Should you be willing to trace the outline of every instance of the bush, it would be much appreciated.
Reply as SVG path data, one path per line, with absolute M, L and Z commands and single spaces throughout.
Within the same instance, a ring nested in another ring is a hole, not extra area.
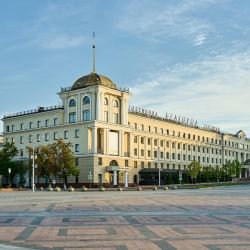
M 151 189 L 154 191 L 157 191 L 157 186 L 155 186 Z
M 100 186 L 99 189 L 99 191 L 104 192 L 105 190 L 106 189 L 102 186 Z
M 137 191 L 142 191 L 142 189 L 139 185 L 139 187 L 137 187 Z
M 47 189 L 47 191 L 53 191 L 53 188 L 49 185 Z
M 39 189 L 41 190 L 39 191 L 44 191 L 44 189 L 42 185 Z
M 117 190 L 119 191 L 123 191 L 123 188 L 122 187 L 118 187 Z
M 177 186 L 175 185 L 173 185 L 172 188 L 172 190 L 177 190 Z
M 55 187 L 55 191 L 58 192 L 62 191 L 61 190 L 61 188 L 59 187 Z
M 163 189 L 165 190 L 168 190 L 168 187 L 166 186 L 165 185 Z
M 74 187 L 70 186 L 68 189 L 69 192 L 74 192 Z
M 83 186 L 81 189 L 81 191 L 86 192 L 88 190 L 87 187 Z

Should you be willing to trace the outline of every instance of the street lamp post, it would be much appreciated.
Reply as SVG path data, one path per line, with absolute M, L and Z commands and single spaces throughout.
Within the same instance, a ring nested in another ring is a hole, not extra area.
M 9 186 L 11 186 L 10 181 L 11 168 L 8 168 L 9 177 L 9 181 L 7 182 L 9 182 Z
M 161 167 L 159 165 L 159 170 L 158 168 L 159 171 L 159 175 L 158 173 L 159 177 L 159 188 L 161 185 Z
M 34 192 L 34 188 L 35 182 L 34 184 L 35 178 L 35 161 L 36 157 L 35 152 L 35 146 L 33 142 L 32 147 L 32 153 L 31 157 L 32 161 L 32 192 Z

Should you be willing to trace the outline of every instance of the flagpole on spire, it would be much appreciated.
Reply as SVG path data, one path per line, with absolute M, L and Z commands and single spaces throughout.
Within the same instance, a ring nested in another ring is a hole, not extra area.
M 95 32 L 93 32 L 93 46 L 92 44 L 93 52 L 93 72 L 94 74 L 96 70 L 95 67 Z

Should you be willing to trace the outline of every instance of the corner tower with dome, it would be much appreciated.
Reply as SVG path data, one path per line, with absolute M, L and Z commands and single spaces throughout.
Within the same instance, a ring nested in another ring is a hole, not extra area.
M 29 147 L 50 144 L 61 138 L 66 142 L 70 142 L 73 146 L 72 150 L 75 155 L 80 174 L 76 177 L 68 177 L 68 185 L 78 186 L 89 185 L 90 180 L 94 186 L 104 185 L 109 186 L 125 186 L 143 184 L 163 185 L 177 183 L 180 172 L 185 173 L 189 164 L 194 160 L 199 161 L 203 167 L 207 166 L 220 167 L 227 162 L 238 160 L 243 166 L 239 177 L 249 179 L 250 141 L 242 130 L 234 134 L 222 132 L 217 128 L 209 126 L 199 126 L 188 119 L 172 116 L 161 117 L 155 112 L 141 108 L 129 107 L 129 99 L 131 95 L 128 89 L 119 88 L 111 79 L 95 72 L 95 64 L 93 59 L 93 69 L 91 73 L 81 77 L 73 83 L 70 87 L 62 88 L 58 94 L 62 101 L 62 106 L 40 107 L 32 110 L 6 115 L 2 119 L 4 123 L 4 141 L 14 142 L 19 153 L 16 159 L 26 161 L 30 160 L 26 148 Z M 43 179 L 36 176 L 35 183 L 48 184 L 48 178 Z M 54 180 L 58 183 L 63 182 L 56 175 Z M 91 175 L 93 179 L 89 180 Z

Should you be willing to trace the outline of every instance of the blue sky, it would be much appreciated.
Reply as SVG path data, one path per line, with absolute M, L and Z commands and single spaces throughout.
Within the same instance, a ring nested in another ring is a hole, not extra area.
M 124 1 L 120 0 L 84 0 L 21 0 L 0 0 L 0 117 L 6 114 L 60 103 L 56 94 L 62 86 L 69 86 L 79 77 L 91 72 L 91 55 L 92 31 L 96 32 L 96 71 L 109 77 L 120 86 L 129 87 L 133 93 L 132 104 L 155 110 L 161 114 L 172 113 L 196 119 L 200 125 L 208 124 L 220 127 L 222 131 L 235 133 L 242 128 L 250 138 L 250 14 L 250 1 L 218 0 L 153 0 Z

